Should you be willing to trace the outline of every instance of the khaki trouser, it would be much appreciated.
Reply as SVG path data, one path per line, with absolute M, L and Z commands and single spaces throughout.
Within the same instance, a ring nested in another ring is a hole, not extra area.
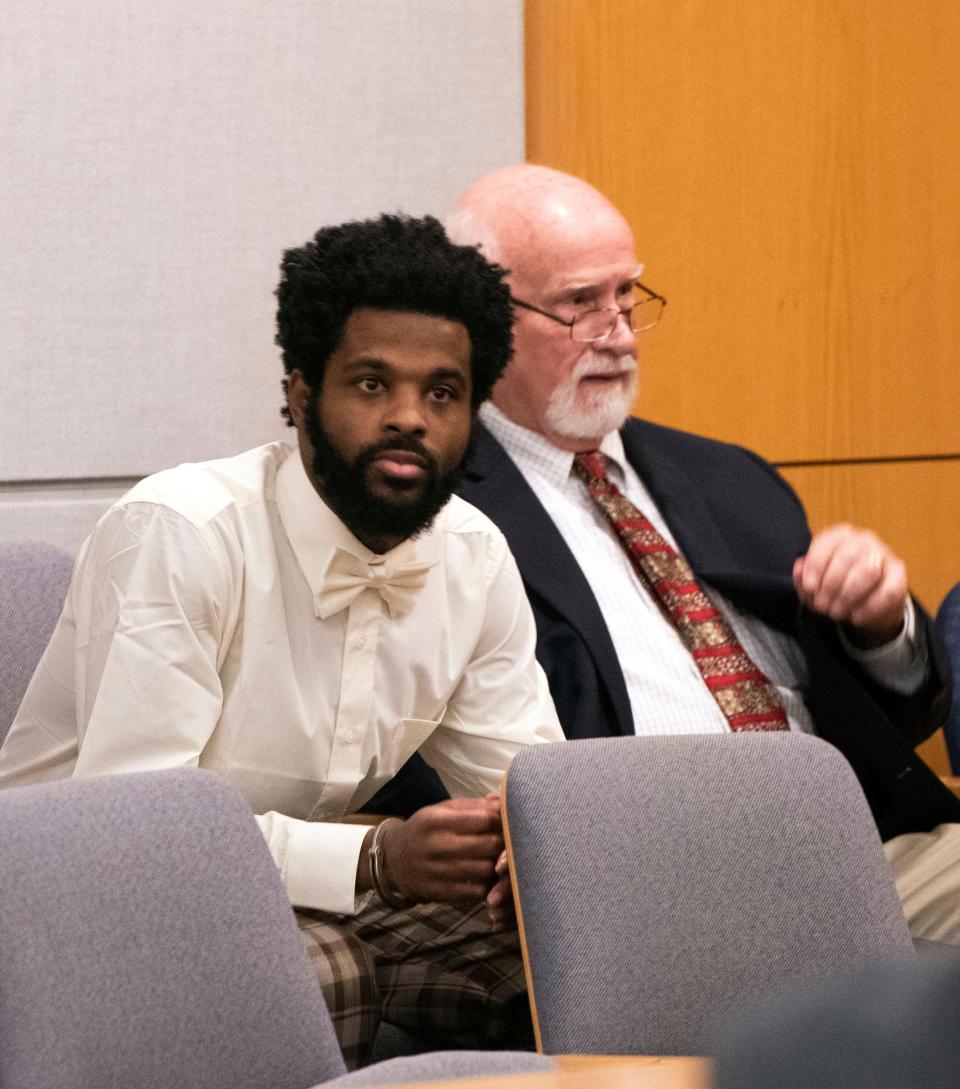
M 960 823 L 941 824 L 930 833 L 912 833 L 899 836 L 884 844 L 885 853 L 892 868 L 897 889 L 913 937 L 960 947 Z

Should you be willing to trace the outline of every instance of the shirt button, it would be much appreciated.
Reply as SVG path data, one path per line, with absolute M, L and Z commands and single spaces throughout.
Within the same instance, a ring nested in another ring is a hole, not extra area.
M 356 739 L 356 730 L 350 729 L 346 731 L 344 737 L 344 741 L 348 744 L 352 744 Z
M 362 649 L 366 644 L 366 637 L 361 634 L 355 638 L 354 643 L 354 648 L 358 650 Z

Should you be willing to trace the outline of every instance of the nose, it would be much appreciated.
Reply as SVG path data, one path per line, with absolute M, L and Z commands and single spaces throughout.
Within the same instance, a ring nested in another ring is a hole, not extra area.
M 383 420 L 384 429 L 389 432 L 420 437 L 427 433 L 426 420 L 419 391 L 398 390 L 388 405 Z
M 621 311 L 617 318 L 615 326 L 607 338 L 599 345 L 602 349 L 610 351 L 619 355 L 634 354 L 636 349 L 636 335 L 631 327 L 629 315 Z

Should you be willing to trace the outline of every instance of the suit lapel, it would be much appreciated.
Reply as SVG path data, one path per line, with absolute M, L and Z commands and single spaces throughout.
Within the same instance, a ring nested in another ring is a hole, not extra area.
M 793 613 L 795 604 L 792 582 L 786 571 L 782 576 L 758 573 L 752 557 L 744 554 L 721 526 L 715 513 L 718 505 L 709 503 L 701 488 L 695 486 L 697 464 L 687 466 L 658 430 L 641 420 L 630 418 L 621 433 L 626 456 L 641 477 L 673 533 L 682 552 L 698 578 L 735 601 L 748 601 L 752 610 L 781 627 L 784 605 Z M 721 511 L 724 503 L 750 503 L 748 495 L 717 496 Z
M 535 608 L 542 603 L 575 629 L 587 646 L 614 705 L 619 731 L 633 734 L 632 714 L 621 670 L 610 636 L 590 586 L 553 522 L 506 452 L 478 421 L 476 445 L 460 494 L 491 517 L 506 535 Z M 706 496 L 700 483 L 703 453 L 685 456 L 670 432 L 631 418 L 622 431 L 625 454 L 643 480 L 696 575 L 733 602 L 782 630 L 790 630 L 796 622 L 797 606 L 789 574 L 759 573 L 750 555 L 722 527 L 717 517 L 731 504 L 749 504 L 750 498 L 734 490 L 722 496 Z
M 505 451 L 478 421 L 474 452 L 459 494 L 486 513 L 506 536 L 534 605 L 540 600 L 577 631 L 592 654 L 597 669 L 611 696 L 620 730 L 623 734 L 633 734 L 632 714 L 622 674 L 610 636 L 595 598 L 579 566 L 549 515 Z
M 709 582 L 716 575 L 729 575 L 737 566 L 728 543 L 712 514 L 680 466 L 642 421 L 629 419 L 621 434 L 627 459 L 636 470 L 654 499 L 683 553 L 696 573 Z

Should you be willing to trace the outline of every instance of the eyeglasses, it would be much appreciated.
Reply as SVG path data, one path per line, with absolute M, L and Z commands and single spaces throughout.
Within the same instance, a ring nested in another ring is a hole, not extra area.
M 621 315 L 626 318 L 632 330 L 636 333 L 648 331 L 658 324 L 667 300 L 635 279 L 631 284 L 630 296 L 627 305 L 588 309 L 571 320 L 566 319 L 510 295 L 513 305 L 536 313 L 569 328 L 571 339 L 576 342 L 593 343 L 604 341 L 612 334 Z

